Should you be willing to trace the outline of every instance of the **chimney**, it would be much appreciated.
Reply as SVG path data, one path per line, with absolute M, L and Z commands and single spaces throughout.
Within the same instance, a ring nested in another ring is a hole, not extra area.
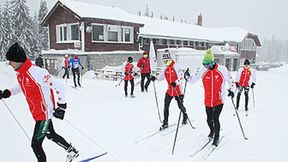
M 200 26 L 202 26 L 202 17 L 203 19 L 201 12 L 200 15 L 198 17 L 197 25 Z

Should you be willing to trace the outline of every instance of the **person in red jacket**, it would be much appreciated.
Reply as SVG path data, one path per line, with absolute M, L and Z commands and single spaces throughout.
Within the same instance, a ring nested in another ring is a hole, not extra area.
M 64 71 L 63 79 L 64 79 L 66 75 L 68 80 L 69 78 L 69 68 L 70 68 L 68 55 L 66 53 L 65 57 L 62 68 L 64 68 L 65 72 Z
M 160 130 L 167 128 L 168 127 L 169 107 L 171 101 L 174 97 L 177 102 L 179 108 L 182 112 L 183 113 L 183 117 L 182 124 L 186 124 L 187 122 L 188 116 L 186 112 L 186 109 L 183 104 L 183 100 L 184 96 L 182 91 L 183 79 L 183 73 L 179 66 L 174 62 L 176 61 L 172 60 L 171 56 L 168 50 L 164 51 L 162 59 L 166 67 L 166 68 L 161 71 L 157 76 L 158 77 L 152 76 L 150 80 L 154 81 L 157 79 L 159 81 L 166 79 L 168 85 L 168 89 L 167 89 L 164 101 L 164 118 L 162 126 L 161 125 Z
M 46 156 L 44 151 L 42 147 L 42 143 L 45 137 L 46 137 L 65 149 L 69 154 L 67 158 L 72 159 L 71 160 L 79 156 L 78 151 L 62 137 L 55 132 L 52 120 L 53 115 L 57 118 L 63 120 L 65 111 L 67 106 L 65 98 L 64 86 L 58 81 L 51 76 L 46 69 L 33 65 L 31 61 L 27 57 L 23 48 L 17 43 L 14 43 L 8 50 L 6 57 L 9 63 L 17 73 L 17 79 L 20 84 L 14 87 L 15 88 L 6 89 L 3 91 L 0 90 L 0 99 L 4 98 L 8 98 L 12 96 L 22 92 L 26 98 L 31 114 L 35 121 L 34 133 L 32 138 L 31 145 L 38 162 L 46 162 Z M 54 101 L 52 95 L 49 88 L 53 88 L 58 96 L 57 108 L 55 110 Z
M 205 103 L 207 118 L 207 123 L 210 129 L 210 132 L 208 136 L 210 139 L 214 139 L 212 144 L 216 146 L 218 145 L 219 136 L 220 130 L 220 126 L 219 117 L 223 107 L 225 96 L 226 89 L 225 84 L 226 80 L 228 83 L 228 92 L 229 92 L 228 96 L 234 97 L 234 94 L 232 90 L 233 86 L 232 82 L 232 78 L 229 73 L 226 67 L 220 65 L 214 62 L 214 56 L 209 48 L 206 52 L 202 63 L 204 67 L 200 68 L 195 74 L 190 76 L 191 77 L 186 77 L 190 75 L 188 71 L 185 72 L 185 76 L 191 84 L 195 83 L 202 78 L 204 88 L 205 96 Z
M 148 87 L 150 83 L 150 72 L 151 74 L 150 65 L 150 60 L 148 56 L 148 54 L 145 50 L 143 53 L 143 57 L 138 60 L 137 67 L 141 68 L 140 69 L 141 77 L 141 92 L 144 92 L 144 87 L 147 92 L 148 91 Z M 145 84 L 145 86 L 144 86 L 145 78 L 147 78 L 147 82 Z
M 251 84 L 251 88 L 253 89 L 255 85 L 256 79 L 256 75 L 255 70 L 250 68 L 250 62 L 247 58 L 244 62 L 244 67 L 240 68 L 237 73 L 236 78 L 236 83 L 235 81 L 236 86 L 238 89 L 238 91 L 236 103 L 236 108 L 238 111 L 239 105 L 240 97 L 243 90 L 244 90 L 245 100 L 245 111 L 248 111 L 249 92 L 249 84 Z
M 134 71 L 134 65 L 132 64 L 133 60 L 133 58 L 132 57 L 128 57 L 128 59 L 123 71 L 124 77 L 124 87 L 125 97 L 129 96 L 128 95 L 127 89 L 128 85 L 128 81 L 130 82 L 131 86 L 131 88 L 130 97 L 133 98 L 135 97 L 133 93 L 134 91 L 134 78 L 133 76 L 137 74 Z

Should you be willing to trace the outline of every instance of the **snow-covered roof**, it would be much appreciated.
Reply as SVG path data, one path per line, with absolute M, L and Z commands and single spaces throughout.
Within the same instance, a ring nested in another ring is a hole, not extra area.
M 235 27 L 213 28 L 209 28 L 191 24 L 183 23 L 167 20 L 163 20 L 154 18 L 144 17 L 139 17 L 140 22 L 144 23 L 144 27 L 140 28 L 140 35 L 145 36 L 161 36 L 192 39 L 198 39 L 205 40 L 222 42 L 226 41 L 233 42 L 242 42 L 250 32 L 246 30 L 239 27 Z
M 100 5 L 93 3 L 71 0 L 59 0 L 54 6 L 48 13 L 42 23 L 43 24 L 51 12 L 55 9 L 57 5 L 62 4 L 79 16 L 83 18 L 94 18 L 123 21 L 135 23 L 144 24 L 144 27 L 140 28 L 140 36 L 145 37 L 150 37 L 155 38 L 163 37 L 167 38 L 171 37 L 175 39 L 179 38 L 183 39 L 192 40 L 211 41 L 222 42 L 241 42 L 247 37 L 252 39 L 256 42 L 257 46 L 262 46 L 257 35 L 242 28 L 238 27 L 209 28 L 191 24 L 183 23 L 178 22 L 169 20 L 163 20 L 155 18 L 133 15 L 117 7 L 108 6 Z
M 162 53 L 167 49 L 168 49 L 171 54 L 180 55 L 189 55 L 193 54 L 194 55 L 204 55 L 206 51 L 207 50 L 198 50 L 191 48 L 183 47 L 179 47 L 181 48 L 169 48 L 159 49 L 156 51 Z M 240 55 L 239 53 L 231 51 L 229 47 L 221 46 L 215 46 L 215 45 L 211 47 L 211 52 L 215 55 Z
M 95 18 L 111 20 L 123 21 L 128 22 L 135 23 L 139 23 L 136 15 L 133 15 L 127 12 L 120 8 L 113 6 L 108 6 L 100 5 L 93 3 L 86 2 L 73 0 L 58 0 L 54 6 L 48 13 L 43 20 L 47 19 L 46 18 L 49 14 L 57 5 L 61 4 L 65 6 L 82 18 Z

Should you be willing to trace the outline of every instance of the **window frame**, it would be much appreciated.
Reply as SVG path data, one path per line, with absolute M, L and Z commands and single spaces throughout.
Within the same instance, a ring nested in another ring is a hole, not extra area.
M 57 44 L 66 43 L 73 43 L 80 42 L 80 26 L 79 23 L 71 23 L 67 24 L 60 24 L 56 25 L 56 42 Z M 79 26 L 78 29 L 79 29 L 78 34 L 78 40 L 72 40 L 72 33 L 71 26 L 74 26 L 72 25 L 77 25 Z M 64 39 L 65 37 L 66 35 L 66 39 Z M 66 30 L 66 31 L 64 30 L 65 28 Z

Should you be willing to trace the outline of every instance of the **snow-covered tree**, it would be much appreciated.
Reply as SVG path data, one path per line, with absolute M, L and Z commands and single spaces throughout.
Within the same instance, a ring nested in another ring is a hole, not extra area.
M 5 54 L 7 51 L 10 45 L 12 45 L 13 41 L 14 39 L 15 41 L 15 36 L 13 32 L 12 33 L 11 20 L 11 12 L 9 8 L 10 4 L 10 2 L 6 0 L 3 7 L 2 12 L 2 17 L 1 24 L 3 31 L 1 46 L 0 50 Z
M 35 26 L 36 26 L 33 22 L 29 14 L 29 9 L 27 5 L 26 4 L 27 0 L 11 0 L 11 5 L 9 9 L 10 9 L 11 13 L 11 22 L 14 35 L 15 33 L 16 39 L 14 39 L 15 42 L 19 42 L 26 52 L 29 57 L 32 58 L 40 52 L 39 44 L 37 36 L 37 30 L 35 33 Z
M 3 53 L 4 55 L 3 48 L 3 42 L 4 36 L 3 38 L 4 32 L 4 28 L 2 23 L 0 23 L 0 60 L 4 59 L 3 58 Z M 0 6 L 0 22 L 2 22 L 2 6 Z
M 49 46 L 48 45 L 48 30 L 47 28 L 40 25 L 40 24 L 42 21 L 44 17 L 47 13 L 48 12 L 47 3 L 45 0 L 41 0 L 40 5 L 39 14 L 38 12 L 39 31 L 38 29 L 40 38 L 41 45 L 41 49 L 48 50 Z

